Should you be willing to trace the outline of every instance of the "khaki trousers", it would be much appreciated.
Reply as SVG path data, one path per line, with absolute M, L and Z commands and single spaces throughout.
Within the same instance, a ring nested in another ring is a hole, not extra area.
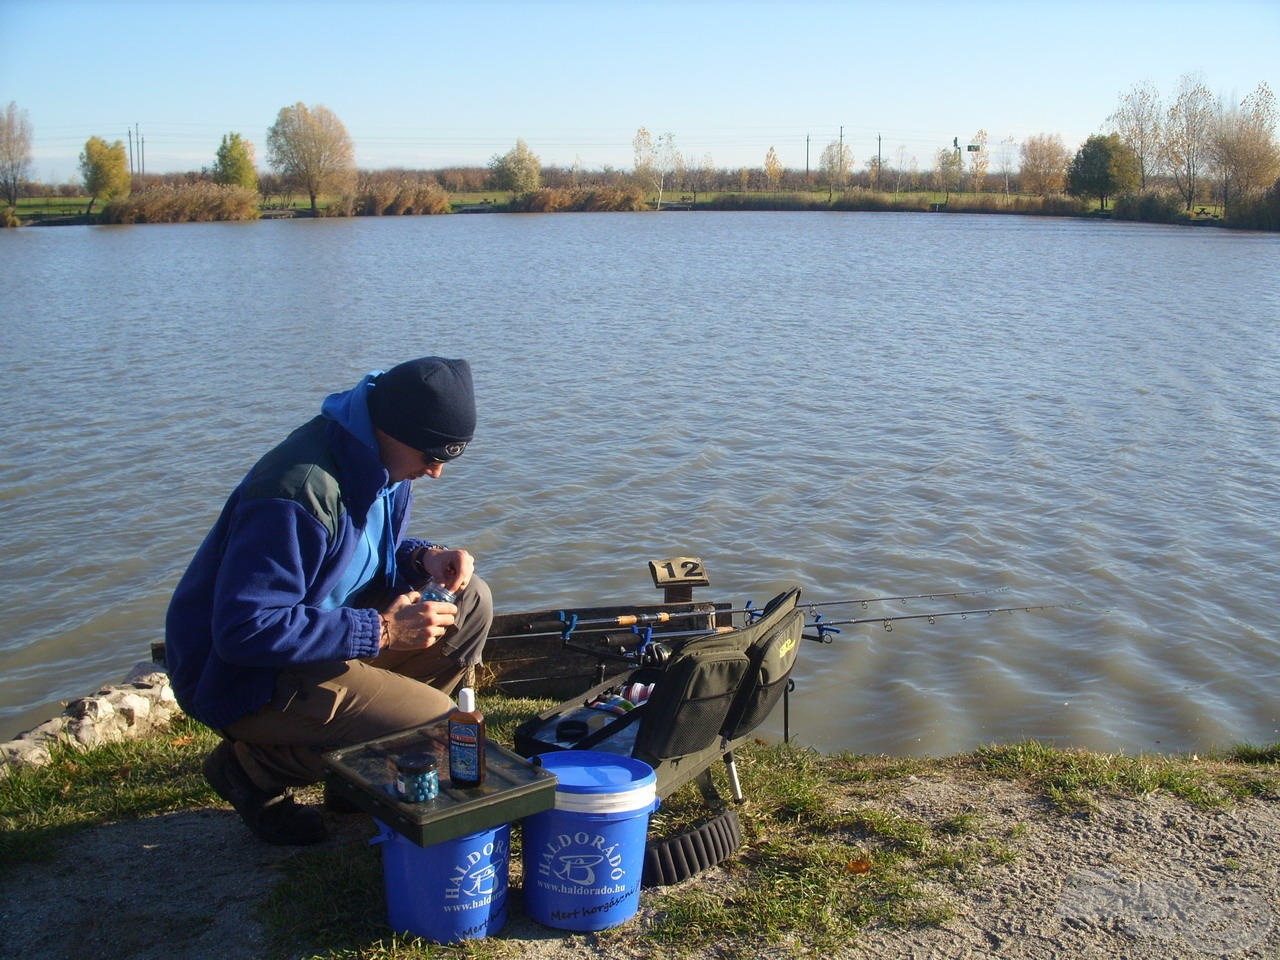
M 258 787 L 271 793 L 320 781 L 327 771 L 320 759 L 320 753 L 445 718 L 455 705 L 451 697 L 468 670 L 480 661 L 493 614 L 491 592 L 485 581 L 474 577 L 459 597 L 457 622 L 437 644 L 422 650 L 386 651 L 371 659 L 305 665 L 284 670 L 278 678 L 272 702 L 221 731 L 234 745 L 238 761 Z

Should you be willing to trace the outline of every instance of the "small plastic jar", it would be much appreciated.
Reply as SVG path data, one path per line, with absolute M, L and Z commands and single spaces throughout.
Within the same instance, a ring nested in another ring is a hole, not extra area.
M 449 591 L 439 584 L 435 583 L 429 583 L 421 588 L 420 593 L 422 602 L 443 602 L 456 604 L 457 600 L 457 595 Z
M 395 761 L 396 778 L 395 782 L 396 794 L 400 800 L 409 803 L 418 803 L 430 801 L 439 795 L 439 783 L 436 759 L 432 755 L 423 753 L 401 755 Z

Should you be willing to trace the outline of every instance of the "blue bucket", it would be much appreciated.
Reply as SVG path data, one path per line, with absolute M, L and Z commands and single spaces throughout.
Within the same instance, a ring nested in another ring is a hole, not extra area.
M 524 902 L 529 917 L 548 927 L 576 931 L 600 930 L 621 924 L 633 916 L 638 908 L 649 816 L 657 808 L 655 772 L 649 765 L 629 757 L 586 751 L 564 751 L 540 755 L 541 766 L 558 777 L 554 809 L 525 818 L 523 848 Z
M 370 843 L 381 843 L 389 924 L 392 929 L 446 944 L 493 935 L 501 929 L 506 921 L 509 868 L 510 828 L 508 824 L 423 848 L 378 821 L 379 833 Z

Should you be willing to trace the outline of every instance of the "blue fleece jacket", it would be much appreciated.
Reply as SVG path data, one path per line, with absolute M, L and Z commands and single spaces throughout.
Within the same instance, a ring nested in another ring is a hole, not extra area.
M 410 482 L 391 485 L 380 458 L 365 402 L 373 373 L 353 389 L 327 397 L 320 416 L 303 425 L 257 463 L 235 489 L 175 590 L 166 619 L 166 658 L 176 698 L 187 713 L 219 730 L 270 702 L 279 672 L 288 666 L 371 657 L 379 650 L 380 623 L 377 610 L 333 605 L 332 597 L 354 586 L 352 571 L 374 560 L 373 580 L 392 590 L 408 587 L 412 551 L 427 541 L 403 538 L 412 497 Z M 364 541 L 366 520 L 375 508 L 386 520 L 379 550 L 372 550 Z

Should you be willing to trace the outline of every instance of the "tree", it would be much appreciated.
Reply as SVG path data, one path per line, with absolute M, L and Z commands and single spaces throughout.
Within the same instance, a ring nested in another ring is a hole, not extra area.
M 673 133 L 668 132 L 658 137 L 656 141 L 645 127 L 640 126 L 633 140 L 635 176 L 643 185 L 653 187 L 657 192 L 657 208 L 660 210 L 666 179 L 676 165 L 677 155 Z
M 1135 85 L 1121 96 L 1116 111 L 1107 118 L 1109 124 L 1135 155 L 1139 168 L 1140 188 L 1145 191 L 1149 177 L 1159 172 L 1160 162 L 1160 148 L 1162 136 L 1161 101 L 1159 93 L 1150 82 Z
M 775 147 L 771 146 L 768 151 L 764 163 L 764 173 L 769 190 L 776 191 L 780 183 L 783 172 L 783 166 L 777 155 Z
M 1236 202 L 1260 195 L 1280 174 L 1280 149 L 1276 142 L 1277 110 L 1275 96 L 1264 81 L 1237 106 L 1218 105 L 1211 140 L 1211 156 L 1222 184 L 1224 212 L 1228 214 Z
M 865 164 L 868 174 L 869 181 L 873 190 L 879 190 L 881 178 L 884 172 L 884 168 L 882 159 L 879 155 L 869 157 Z
M 342 122 L 326 107 L 318 104 L 313 110 L 301 102 L 281 109 L 276 121 L 268 131 L 268 153 L 271 166 L 309 196 L 313 215 L 317 209 L 317 197 L 322 193 L 349 193 L 354 185 L 356 172 L 353 145 Z
M 935 190 L 945 190 L 947 203 L 952 189 L 958 190 L 963 169 L 963 165 L 958 140 L 953 140 L 953 148 L 941 148 L 936 151 L 933 177 Z
M 1211 148 L 1210 140 L 1214 116 L 1212 97 L 1202 82 L 1190 73 L 1181 78 L 1178 96 L 1168 111 L 1163 129 L 1162 158 L 1189 212 L 1199 195 Z
M 1012 172 L 1016 141 L 1011 135 L 1001 140 L 999 144 L 997 156 L 999 167 L 999 172 L 1004 181 L 1004 192 L 1007 198 L 1010 191 L 1010 176 Z
M 970 181 L 971 189 L 976 192 L 982 192 L 985 188 L 988 173 L 990 158 L 988 147 L 988 135 L 986 129 L 979 129 L 970 142 L 970 146 L 976 146 L 977 150 L 969 150 L 967 154 L 970 166 Z
M 706 152 L 699 164 L 690 171 L 691 188 L 696 202 L 696 195 L 699 190 L 708 191 L 712 189 L 715 184 L 716 176 L 716 170 L 712 156 Z
M 906 145 L 899 145 L 896 151 L 894 194 L 900 193 L 903 178 L 906 172 Z
M 848 183 L 851 175 L 854 159 L 851 146 L 838 141 L 833 141 L 824 148 L 819 161 L 819 172 L 823 182 L 828 186 L 828 202 L 832 199 L 835 188 L 843 189 Z
M 31 162 L 32 129 L 27 112 L 11 100 L 0 120 L 0 191 L 10 206 L 16 206 L 21 186 L 28 179 Z
M 1066 179 L 1066 191 L 1074 196 L 1097 197 L 1104 211 L 1108 197 L 1137 187 L 1140 182 L 1139 165 L 1135 154 L 1123 141 L 1117 133 L 1090 136 L 1078 151 L 1069 166 Z
M 541 161 L 537 154 L 533 153 L 523 139 L 517 139 L 515 147 L 503 155 L 495 155 L 490 161 L 489 165 L 495 189 L 511 191 L 517 195 L 531 193 L 537 190 L 541 184 Z
M 212 174 L 214 182 L 223 185 L 234 185 L 258 191 L 258 177 L 255 165 L 255 151 L 252 143 L 243 139 L 239 133 L 224 134 L 217 152 Z
M 1020 188 L 1023 192 L 1042 197 L 1061 192 L 1065 185 L 1066 170 L 1070 160 L 1069 153 L 1058 134 L 1038 134 L 1027 138 L 1021 146 Z
M 85 187 L 91 198 L 88 209 L 89 213 L 99 196 L 105 201 L 129 194 L 131 183 L 126 150 L 120 139 L 109 145 L 102 138 L 94 136 L 87 141 L 79 159 L 79 164 Z

